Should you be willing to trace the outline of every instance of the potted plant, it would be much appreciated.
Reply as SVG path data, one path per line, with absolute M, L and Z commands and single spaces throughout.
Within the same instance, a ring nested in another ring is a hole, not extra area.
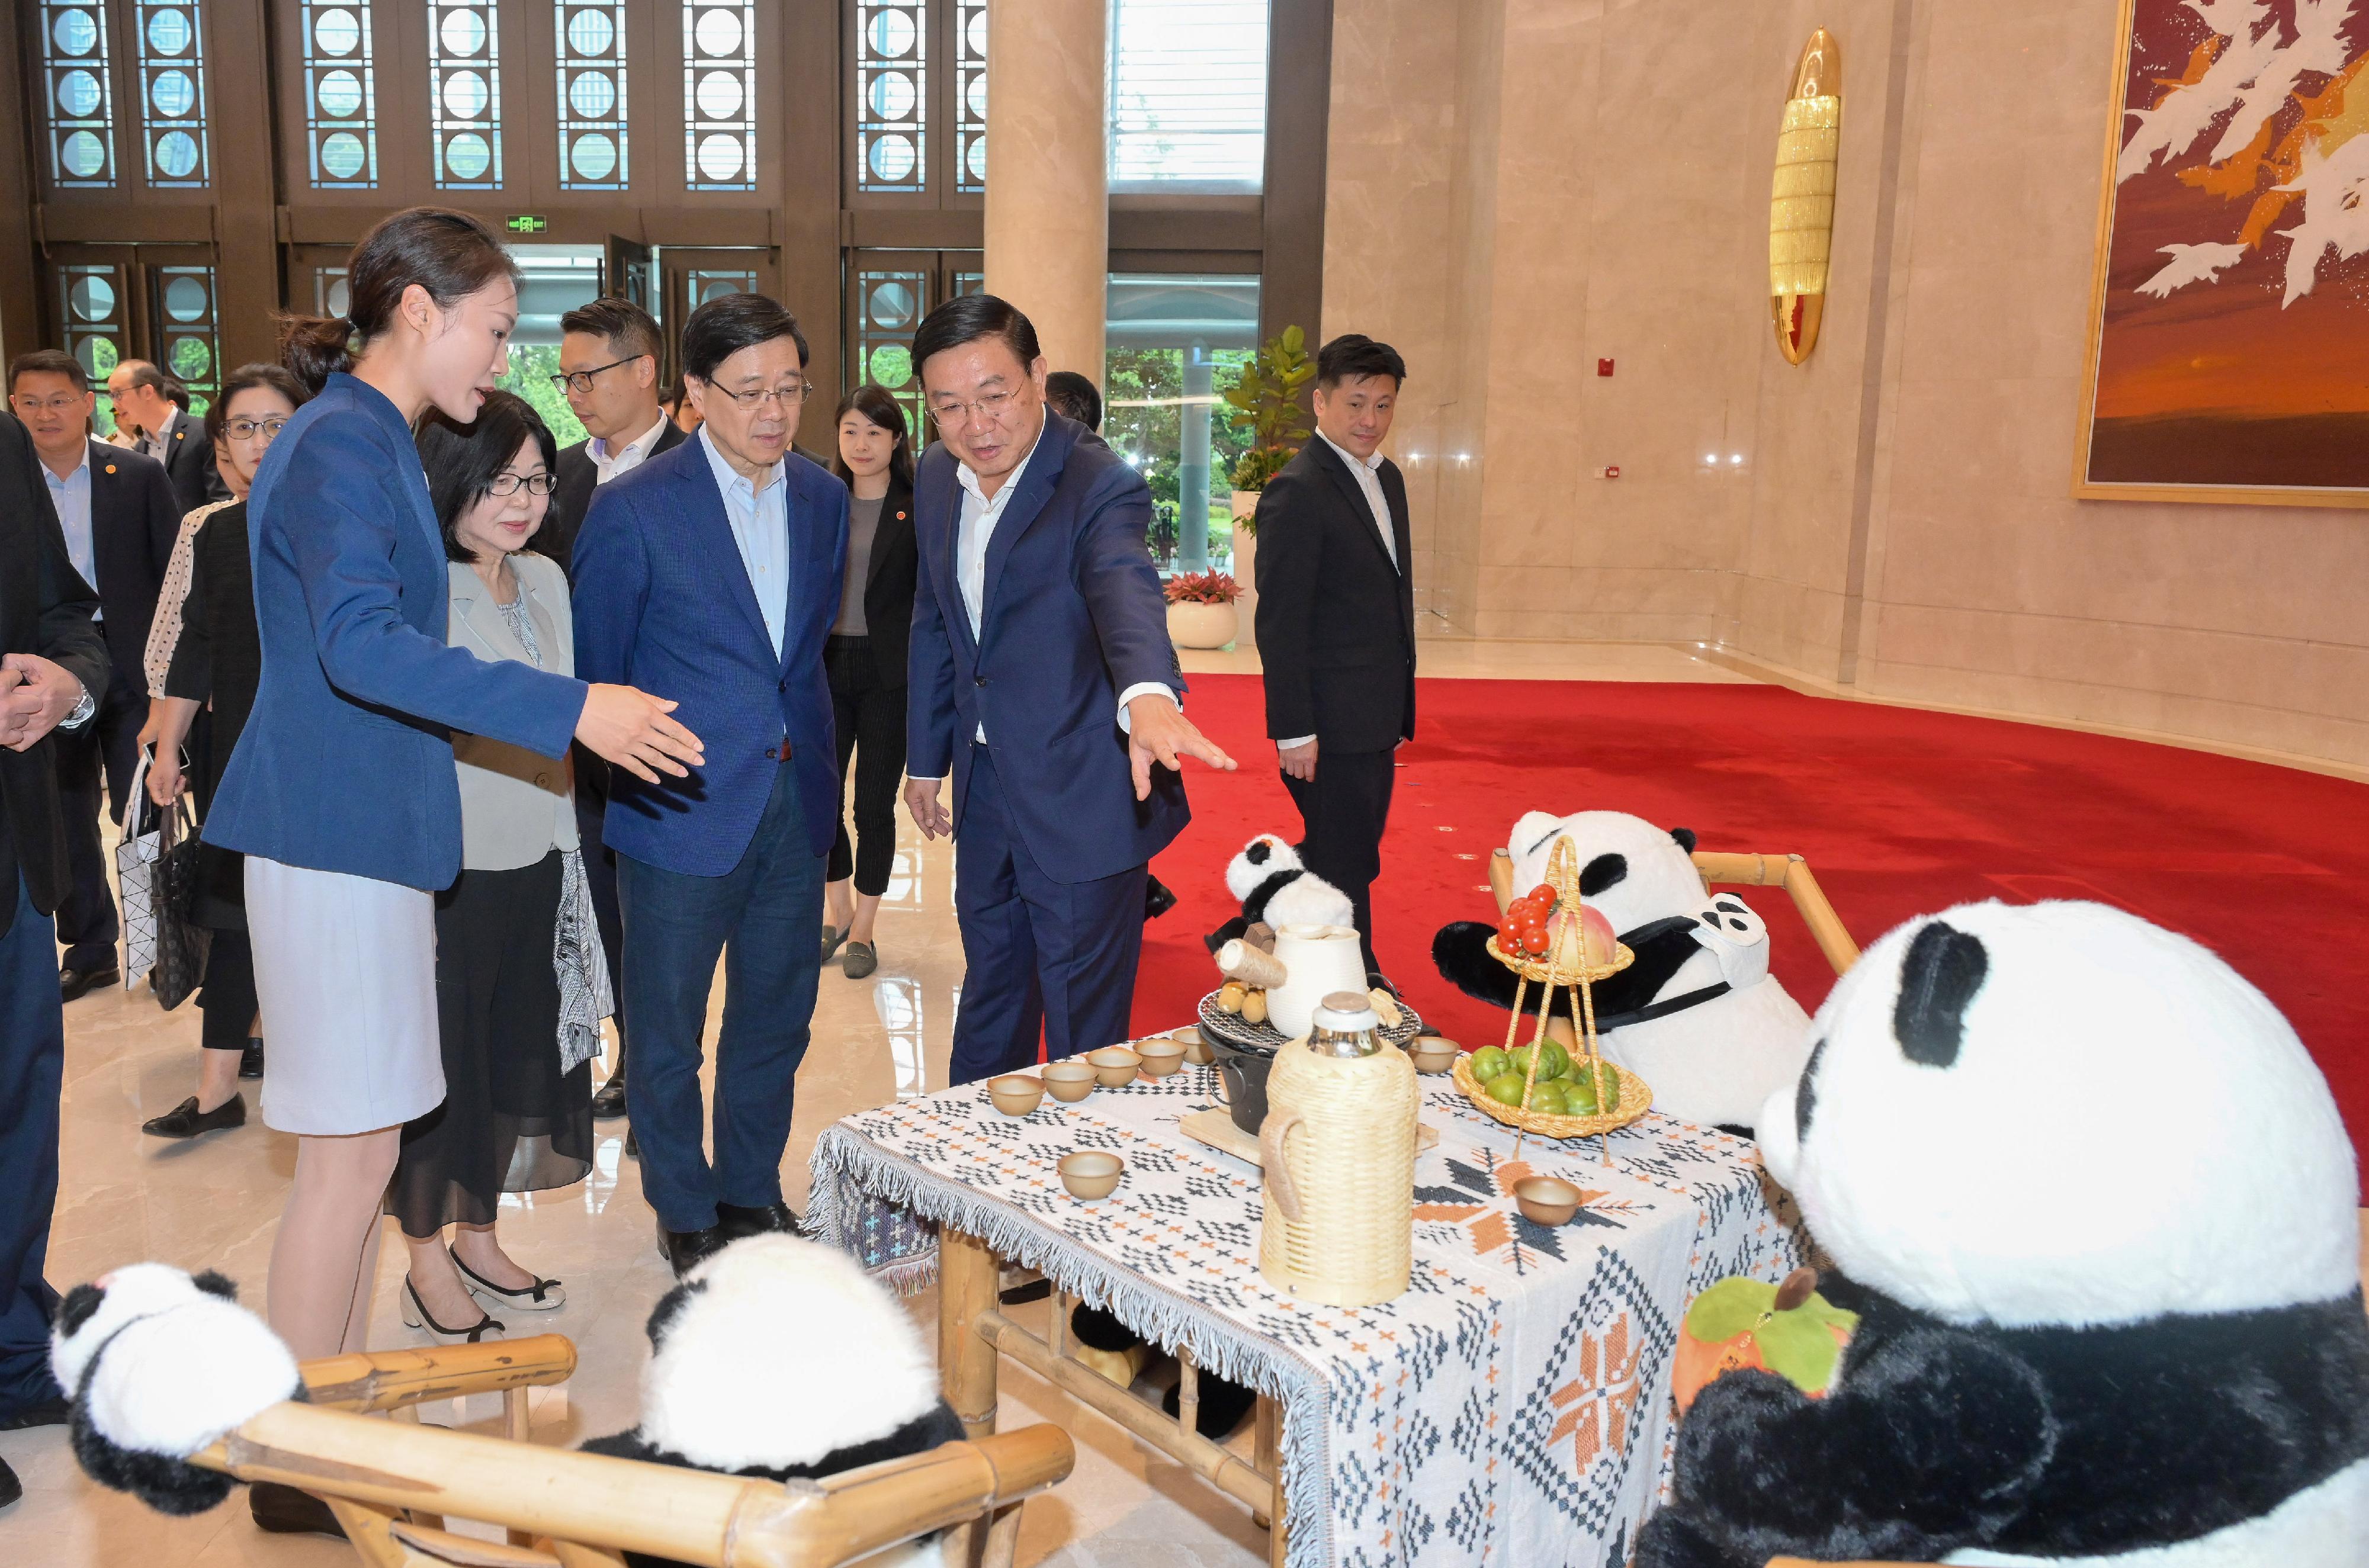
M 1179 648 L 1219 649 L 1237 638 L 1238 618 L 1235 603 L 1239 591 L 1235 579 L 1225 572 L 1210 571 L 1173 575 L 1164 583 L 1167 626 L 1173 644 Z
M 1236 384 L 1223 393 L 1231 423 L 1253 433 L 1253 446 L 1236 462 L 1231 474 L 1232 566 L 1252 610 L 1255 604 L 1255 511 L 1258 496 L 1271 477 L 1290 461 L 1310 431 L 1298 400 L 1301 389 L 1315 376 L 1316 364 L 1307 352 L 1303 329 L 1292 325 L 1257 351 L 1253 361 L 1244 365 Z

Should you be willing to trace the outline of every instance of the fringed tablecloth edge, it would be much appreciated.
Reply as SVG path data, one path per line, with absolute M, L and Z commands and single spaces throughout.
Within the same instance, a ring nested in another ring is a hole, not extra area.
M 1322 1377 L 1285 1350 L 1265 1355 L 1242 1342 L 1242 1331 L 1205 1310 L 1162 1290 L 1126 1287 L 1101 1265 L 1072 1252 L 1059 1235 L 997 1201 L 968 1198 L 932 1179 L 921 1166 L 846 1128 L 832 1126 L 818 1137 L 809 1162 L 808 1230 L 817 1240 L 863 1257 L 844 1230 L 851 1216 L 842 1193 L 851 1187 L 979 1239 L 997 1255 L 1036 1270 L 1085 1305 L 1109 1310 L 1171 1355 L 1188 1349 L 1198 1368 L 1265 1394 L 1284 1397 L 1285 1422 L 1280 1445 L 1290 1538 L 1287 1544 L 1289 1568 L 1330 1568 L 1332 1554 L 1324 1482 L 1328 1474 L 1329 1390 Z M 903 1296 L 917 1293 L 938 1276 L 935 1246 L 928 1255 L 867 1269 Z M 1116 1311 L 1120 1297 L 1140 1312 Z

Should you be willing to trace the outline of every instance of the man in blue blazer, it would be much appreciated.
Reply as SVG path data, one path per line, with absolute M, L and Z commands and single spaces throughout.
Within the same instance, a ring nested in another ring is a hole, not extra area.
M 658 1216 L 660 1250 L 679 1274 L 737 1236 L 798 1225 L 782 1198 L 779 1170 L 791 1125 L 795 1075 L 807 1046 L 818 982 L 825 863 L 839 817 L 839 779 L 822 648 L 841 602 L 849 508 L 847 486 L 789 449 L 806 392 L 807 345 L 793 316 L 773 300 L 741 293 L 706 302 L 685 321 L 681 347 L 688 395 L 704 416 L 701 434 L 599 488 L 573 550 L 577 670 L 583 679 L 649 681 L 683 694 L 675 716 L 703 737 L 706 761 L 686 779 L 650 784 L 613 775 L 603 840 L 617 853 L 627 1033 L 635 1043 L 631 1113 L 640 1147 L 644 1192 Z M 712 1165 L 702 1150 L 701 1043 L 717 956 L 727 961 L 727 1005 L 717 1048 Z
M 1185 754 L 1229 771 L 1235 764 L 1182 715 L 1183 681 L 1167 635 L 1163 593 L 1147 547 L 1150 491 L 1134 469 L 1045 404 L 1046 363 L 1028 319 L 1002 299 L 982 293 L 935 309 L 917 330 L 912 355 L 942 440 L 924 454 L 916 475 L 915 522 L 920 561 L 910 654 L 907 806 L 926 835 L 956 837 L 956 909 L 967 965 L 949 1077 L 966 1082 L 1032 1061 L 1040 1023 L 1048 1056 L 1058 1059 L 1125 1039 L 1140 948 L 1148 863 L 1190 818 L 1179 769 Z M 954 780 L 952 812 L 939 803 L 940 778 Z

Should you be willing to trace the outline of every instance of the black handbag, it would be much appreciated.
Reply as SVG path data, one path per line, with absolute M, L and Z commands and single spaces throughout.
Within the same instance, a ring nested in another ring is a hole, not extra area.
M 161 848 L 155 872 L 155 958 L 150 977 L 151 989 L 164 1010 L 172 1011 L 200 987 L 213 934 L 195 919 L 201 877 L 200 840 L 187 794 L 161 817 Z

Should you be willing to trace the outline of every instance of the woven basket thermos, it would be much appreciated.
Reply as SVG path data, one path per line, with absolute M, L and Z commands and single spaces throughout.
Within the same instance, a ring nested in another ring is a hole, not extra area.
M 1266 1281 L 1295 1297 L 1330 1306 L 1360 1306 L 1390 1300 L 1409 1287 L 1412 1246 L 1412 1191 L 1418 1095 L 1415 1071 L 1405 1053 L 1378 1041 L 1376 1017 L 1366 996 L 1342 991 L 1327 996 L 1314 1013 L 1310 1037 L 1278 1049 L 1267 1085 L 1269 1110 L 1261 1130 L 1265 1197 L 1258 1264 Z

